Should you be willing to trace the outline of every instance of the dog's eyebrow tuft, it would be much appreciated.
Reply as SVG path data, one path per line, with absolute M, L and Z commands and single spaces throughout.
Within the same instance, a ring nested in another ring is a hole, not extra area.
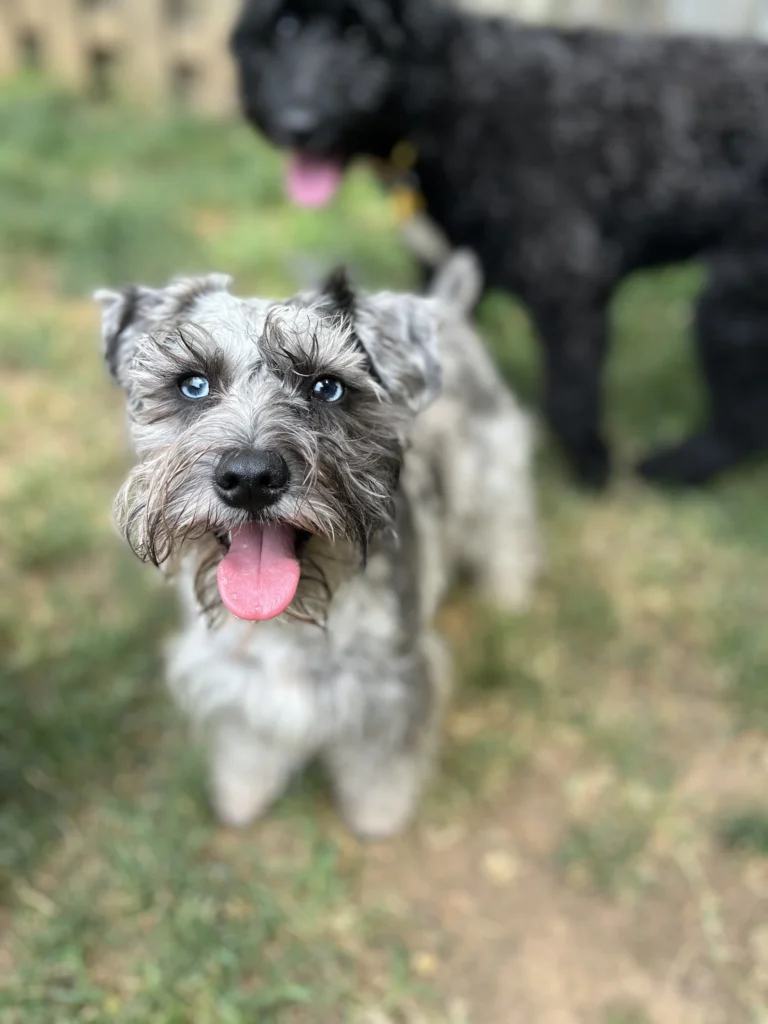
M 226 376 L 226 364 L 223 351 L 211 343 L 211 339 L 207 332 L 197 324 L 186 323 L 174 326 L 168 331 L 160 331 L 152 336 L 155 345 L 159 345 L 163 358 L 163 364 L 172 379 L 178 374 L 197 372 L 202 372 L 220 383 Z
M 355 319 L 357 308 L 356 296 L 349 279 L 345 266 L 338 266 L 328 277 L 322 289 L 322 293 L 326 298 L 331 312 L 345 324 L 350 330 L 350 338 L 359 351 L 364 354 L 371 377 L 379 384 L 383 383 L 370 354 L 362 342 L 355 327 Z
M 200 329 L 194 327 L 190 324 L 183 324 L 178 326 L 174 329 L 173 334 L 178 340 L 181 346 L 192 359 L 202 359 L 207 355 L 204 343 L 205 339 Z

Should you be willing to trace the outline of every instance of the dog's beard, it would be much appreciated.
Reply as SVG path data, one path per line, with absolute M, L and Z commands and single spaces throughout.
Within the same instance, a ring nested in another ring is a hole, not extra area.
M 221 623 L 226 617 L 219 571 L 238 532 L 262 529 L 249 514 L 223 506 L 210 485 L 213 467 L 220 453 L 212 448 L 190 454 L 183 440 L 151 455 L 135 467 L 118 495 L 115 507 L 117 523 L 136 556 L 173 576 L 182 566 L 192 575 L 197 603 L 211 624 Z M 329 468 L 314 458 L 294 496 L 288 495 L 263 515 L 263 531 L 289 527 L 294 536 L 300 572 L 297 587 L 284 613 L 293 618 L 323 623 L 330 600 L 341 579 L 364 562 L 371 537 L 392 523 L 393 496 L 400 460 L 400 446 L 390 441 L 363 463 L 341 457 Z

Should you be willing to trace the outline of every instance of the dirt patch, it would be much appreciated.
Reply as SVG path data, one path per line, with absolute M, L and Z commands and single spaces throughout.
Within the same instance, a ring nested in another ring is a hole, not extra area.
M 542 751 L 522 782 L 453 827 L 421 828 L 401 843 L 367 852 L 362 880 L 362 896 L 367 903 L 384 903 L 408 924 L 414 969 L 444 994 L 446 1007 L 459 1005 L 470 1024 L 627 1024 L 647 1021 L 662 1024 L 741 1024 L 754 1019 L 764 995 L 767 930 L 761 927 L 768 874 L 723 856 L 686 835 L 683 807 L 671 816 L 680 833 L 672 844 L 650 850 L 655 865 L 647 884 L 609 897 L 571 878 L 557 867 L 556 849 L 568 822 L 568 755 L 554 748 Z

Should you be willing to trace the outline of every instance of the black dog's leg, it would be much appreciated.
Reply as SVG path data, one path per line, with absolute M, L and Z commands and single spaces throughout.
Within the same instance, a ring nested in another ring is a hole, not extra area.
M 700 362 L 709 394 L 709 414 L 705 428 L 682 443 L 651 455 L 638 465 L 640 474 L 654 483 L 670 486 L 692 486 L 702 484 L 768 445 L 768 268 L 765 257 L 756 260 L 754 254 L 722 256 L 713 269 L 712 279 L 698 303 L 695 327 Z
M 588 305 L 559 302 L 538 303 L 532 307 L 532 316 L 544 346 L 545 356 L 545 411 L 548 421 L 561 444 L 577 481 L 584 486 L 597 490 L 604 488 L 610 475 L 610 459 L 608 446 L 601 433 L 601 378 L 607 347 L 607 315 L 604 303 Z

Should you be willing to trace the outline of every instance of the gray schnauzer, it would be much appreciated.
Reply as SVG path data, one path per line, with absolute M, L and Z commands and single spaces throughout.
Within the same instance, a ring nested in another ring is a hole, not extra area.
M 362 837 L 382 837 L 399 831 L 411 817 L 424 782 L 447 688 L 448 668 L 430 624 L 439 603 L 458 571 L 472 574 L 489 600 L 505 608 L 520 608 L 538 568 L 539 547 L 531 482 L 532 429 L 464 317 L 479 291 L 479 275 L 471 258 L 458 253 L 440 275 L 432 297 L 354 293 L 341 273 L 319 290 L 282 302 L 234 298 L 224 275 L 180 280 L 159 291 L 143 287 L 99 292 L 107 365 L 127 396 L 130 432 L 138 460 L 116 500 L 118 523 L 136 555 L 176 576 L 185 612 L 184 629 L 169 649 L 170 688 L 209 739 L 213 803 L 222 822 L 243 827 L 267 809 L 297 770 L 317 756 L 326 764 L 345 820 Z

